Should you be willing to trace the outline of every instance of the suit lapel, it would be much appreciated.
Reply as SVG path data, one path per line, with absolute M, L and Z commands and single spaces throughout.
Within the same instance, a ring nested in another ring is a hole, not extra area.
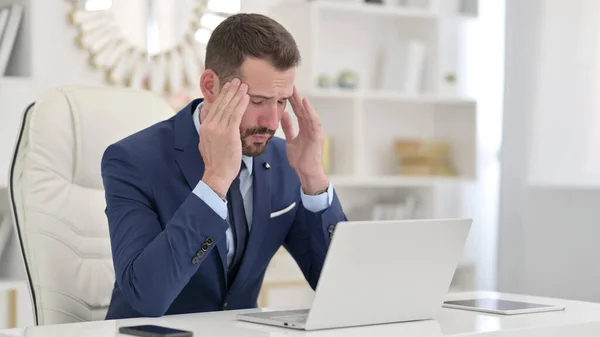
M 240 269 L 236 278 L 231 288 L 231 292 L 244 283 L 259 253 L 263 239 L 267 233 L 271 209 L 271 173 L 272 169 L 264 167 L 270 157 L 268 148 L 263 155 L 254 158 L 253 163 L 253 209 L 252 224 L 246 248 Z
M 204 171 L 204 163 L 198 149 L 199 140 L 199 136 L 193 123 L 192 116 L 195 109 L 201 100 L 195 100 L 178 113 L 175 119 L 174 134 L 175 132 L 175 150 L 180 153 L 176 153 L 176 161 L 186 180 L 191 192 L 202 178 Z M 226 257 L 227 253 L 226 240 L 222 238 L 217 245 L 217 249 L 223 268 L 223 276 L 226 280 Z

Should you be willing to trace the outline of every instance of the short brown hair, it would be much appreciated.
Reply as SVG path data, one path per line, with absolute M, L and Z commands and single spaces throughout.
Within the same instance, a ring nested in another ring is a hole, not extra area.
M 205 64 L 206 69 L 210 69 L 216 72 L 222 84 L 239 74 L 239 70 L 247 56 L 268 60 L 277 69 L 283 71 L 298 65 L 301 59 L 297 45 L 292 35 L 278 22 L 264 15 L 252 13 L 240 13 L 231 16 L 224 20 L 216 27 L 208 41 L 206 49 Z

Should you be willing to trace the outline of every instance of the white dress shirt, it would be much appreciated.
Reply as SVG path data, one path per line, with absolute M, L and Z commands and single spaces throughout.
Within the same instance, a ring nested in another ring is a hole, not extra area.
M 252 178 L 253 158 L 248 156 L 243 155 L 242 158 L 245 166 L 240 173 L 240 189 L 242 197 L 244 201 L 244 207 L 247 221 L 250 232 L 252 224 L 253 207 Z M 194 189 L 193 193 L 201 199 L 219 215 L 225 220 L 228 220 L 227 201 L 222 199 L 209 187 L 201 180 Z M 308 210 L 314 212 L 322 211 L 331 205 L 333 198 L 332 184 L 330 182 L 327 192 L 314 196 L 307 195 L 300 189 L 303 206 Z M 229 266 L 233 259 L 235 248 L 231 227 L 226 230 L 227 248 L 227 262 Z M 200 123 L 199 116 L 202 103 L 194 110 L 193 119 L 197 132 L 199 132 Z

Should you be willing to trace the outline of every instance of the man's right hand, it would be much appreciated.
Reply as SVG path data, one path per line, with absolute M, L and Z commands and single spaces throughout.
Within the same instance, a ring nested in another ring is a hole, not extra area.
M 240 124 L 249 102 L 249 98 L 247 94 L 248 86 L 237 78 L 223 86 L 219 95 L 209 108 L 203 106 L 201 114 L 199 150 L 205 165 L 205 170 L 202 181 L 206 184 L 222 198 L 224 199 L 231 184 L 238 174 L 240 169 L 242 157 L 242 145 L 240 131 Z

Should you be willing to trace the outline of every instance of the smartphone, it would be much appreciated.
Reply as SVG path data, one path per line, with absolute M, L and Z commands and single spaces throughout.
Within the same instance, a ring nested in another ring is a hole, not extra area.
M 191 331 L 187 331 L 169 328 L 153 325 L 140 325 L 138 326 L 120 327 L 119 330 L 120 333 L 125 334 L 136 336 L 145 337 L 190 337 L 194 335 Z

